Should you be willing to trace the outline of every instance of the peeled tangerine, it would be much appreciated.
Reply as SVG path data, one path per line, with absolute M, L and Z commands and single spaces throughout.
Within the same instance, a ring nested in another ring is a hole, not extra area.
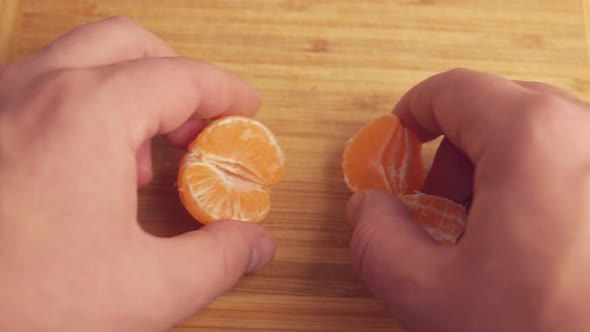
M 253 119 L 241 116 L 228 116 L 215 121 L 205 128 L 201 133 L 190 145 L 187 153 L 181 162 L 178 178 L 178 184 L 181 201 L 189 213 L 201 223 L 206 224 L 221 220 L 237 220 L 257 223 L 266 217 L 271 208 L 270 187 L 278 182 L 282 175 L 285 158 L 272 132 L 259 122 Z
M 398 196 L 405 204 L 418 224 L 437 241 L 447 244 L 455 244 L 465 229 L 466 212 L 463 206 L 442 197 L 420 193 L 424 178 L 424 167 L 421 155 L 422 143 L 417 135 L 401 124 L 399 118 L 391 113 L 373 120 L 360 129 L 349 142 L 344 152 L 343 161 L 343 171 L 347 185 L 354 192 L 372 189 L 387 191 Z

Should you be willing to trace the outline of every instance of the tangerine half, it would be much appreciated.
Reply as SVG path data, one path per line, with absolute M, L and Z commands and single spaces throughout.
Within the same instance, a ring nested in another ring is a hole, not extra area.
M 355 192 L 373 189 L 385 191 L 398 196 L 407 207 L 416 222 L 420 226 L 436 240 L 445 244 L 455 244 L 464 231 L 466 216 L 465 208 L 461 205 L 442 197 L 420 193 L 424 180 L 424 165 L 421 154 L 422 143 L 417 135 L 401 124 L 399 118 L 393 114 L 387 114 L 379 117 L 367 123 L 350 139 L 344 151 L 342 167 L 345 181 L 350 190 Z
M 377 189 L 396 194 L 402 194 L 408 192 L 414 192 L 421 188 L 424 177 L 424 168 L 421 156 L 421 142 L 417 135 L 400 124 L 399 117 L 389 114 L 378 117 L 364 126 L 352 138 L 345 149 L 343 159 L 343 169 L 346 183 L 351 190 L 356 191 L 371 189 Z
M 189 146 L 188 150 L 181 162 L 178 177 L 178 188 L 181 202 L 190 214 L 201 223 L 206 224 L 221 220 L 237 220 L 251 222 L 259 222 L 267 216 L 271 208 L 270 187 L 280 181 L 282 175 L 285 157 L 272 132 L 259 121 L 243 116 L 226 116 L 210 123 Z

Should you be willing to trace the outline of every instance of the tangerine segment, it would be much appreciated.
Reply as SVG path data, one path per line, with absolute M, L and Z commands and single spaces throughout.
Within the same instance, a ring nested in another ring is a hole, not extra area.
M 190 148 L 197 148 L 201 155 L 202 160 L 216 164 L 231 172 L 255 182 L 268 186 L 277 183 L 281 177 L 285 158 L 272 132 L 261 123 L 253 119 L 241 116 L 231 116 L 217 120 L 203 130 Z
M 421 187 L 424 175 L 421 153 L 421 143 L 417 136 L 402 125 L 398 117 L 392 114 L 387 114 L 373 120 L 360 129 L 349 142 L 344 152 L 343 161 L 343 171 L 347 185 L 353 191 L 361 191 L 369 189 L 376 189 L 398 194 L 417 191 Z
M 282 174 L 285 158 L 272 132 L 256 120 L 240 116 L 228 116 L 215 121 L 205 128 L 201 133 L 189 146 L 189 150 L 181 162 L 178 178 L 179 193 L 183 205 L 194 218 L 205 224 L 221 220 L 236 220 L 258 222 L 266 217 L 271 208 L 270 193 L 270 186 L 278 182 Z
M 235 175 L 226 172 L 210 164 L 202 162 L 194 162 L 183 172 L 180 191 L 183 204 L 191 215 L 202 223 L 207 224 L 219 220 L 259 221 L 265 218 L 269 211 L 271 206 L 269 191 L 260 185 L 245 180 Z
M 454 245 L 462 234 L 465 228 L 466 212 L 464 207 L 452 201 L 442 197 L 420 193 L 400 196 L 401 201 L 406 205 L 417 223 L 436 240 L 442 243 Z
M 386 147 L 400 125 L 399 119 L 388 116 L 381 116 L 362 127 L 349 142 L 345 149 L 343 159 L 343 168 L 345 180 L 349 188 L 353 191 L 361 191 L 369 189 L 377 189 L 385 191 L 392 192 L 392 189 L 387 179 L 383 165 L 383 157 Z
M 395 132 L 395 136 L 390 141 L 385 151 L 383 160 L 386 175 L 391 188 L 398 188 L 394 193 L 402 194 L 405 193 L 412 193 L 418 190 L 422 187 L 424 179 L 424 165 L 421 156 L 421 149 L 422 143 L 418 136 L 413 132 L 400 124 L 400 128 Z

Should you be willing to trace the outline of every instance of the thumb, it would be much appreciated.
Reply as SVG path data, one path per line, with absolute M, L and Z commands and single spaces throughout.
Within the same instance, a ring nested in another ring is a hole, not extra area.
M 234 286 L 237 281 L 245 274 L 256 270 L 268 264 L 274 256 L 276 248 L 275 243 L 269 232 L 257 225 L 238 221 L 223 221 L 207 225 L 196 231 L 186 233 L 171 239 L 162 239 L 166 248 L 165 279 L 172 301 L 177 309 L 176 315 L 188 316 Z
M 429 288 L 433 287 L 437 277 L 436 272 L 445 249 L 436 244 L 419 226 L 415 224 L 405 206 L 391 195 L 383 192 L 372 191 L 355 194 L 348 204 L 348 218 L 354 229 L 351 245 L 352 249 L 354 268 L 365 282 L 373 295 L 385 303 L 388 308 L 402 319 L 403 313 L 415 305 L 419 305 L 421 297 L 429 297 Z

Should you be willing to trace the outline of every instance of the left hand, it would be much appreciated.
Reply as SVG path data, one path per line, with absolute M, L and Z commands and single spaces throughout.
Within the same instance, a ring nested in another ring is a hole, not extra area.
M 156 331 L 168 329 L 231 287 L 244 273 L 258 269 L 273 258 L 275 247 L 269 234 L 259 226 L 240 222 L 221 222 L 169 239 L 157 238 L 144 232 L 137 223 L 137 187 L 151 180 L 150 138 L 165 133 L 175 145 L 183 146 L 205 125 L 202 119 L 231 114 L 254 115 L 260 106 L 256 91 L 237 78 L 211 65 L 180 57 L 159 38 L 125 18 L 112 18 L 75 29 L 29 58 L 0 69 L 0 231 L 0 331 Z

